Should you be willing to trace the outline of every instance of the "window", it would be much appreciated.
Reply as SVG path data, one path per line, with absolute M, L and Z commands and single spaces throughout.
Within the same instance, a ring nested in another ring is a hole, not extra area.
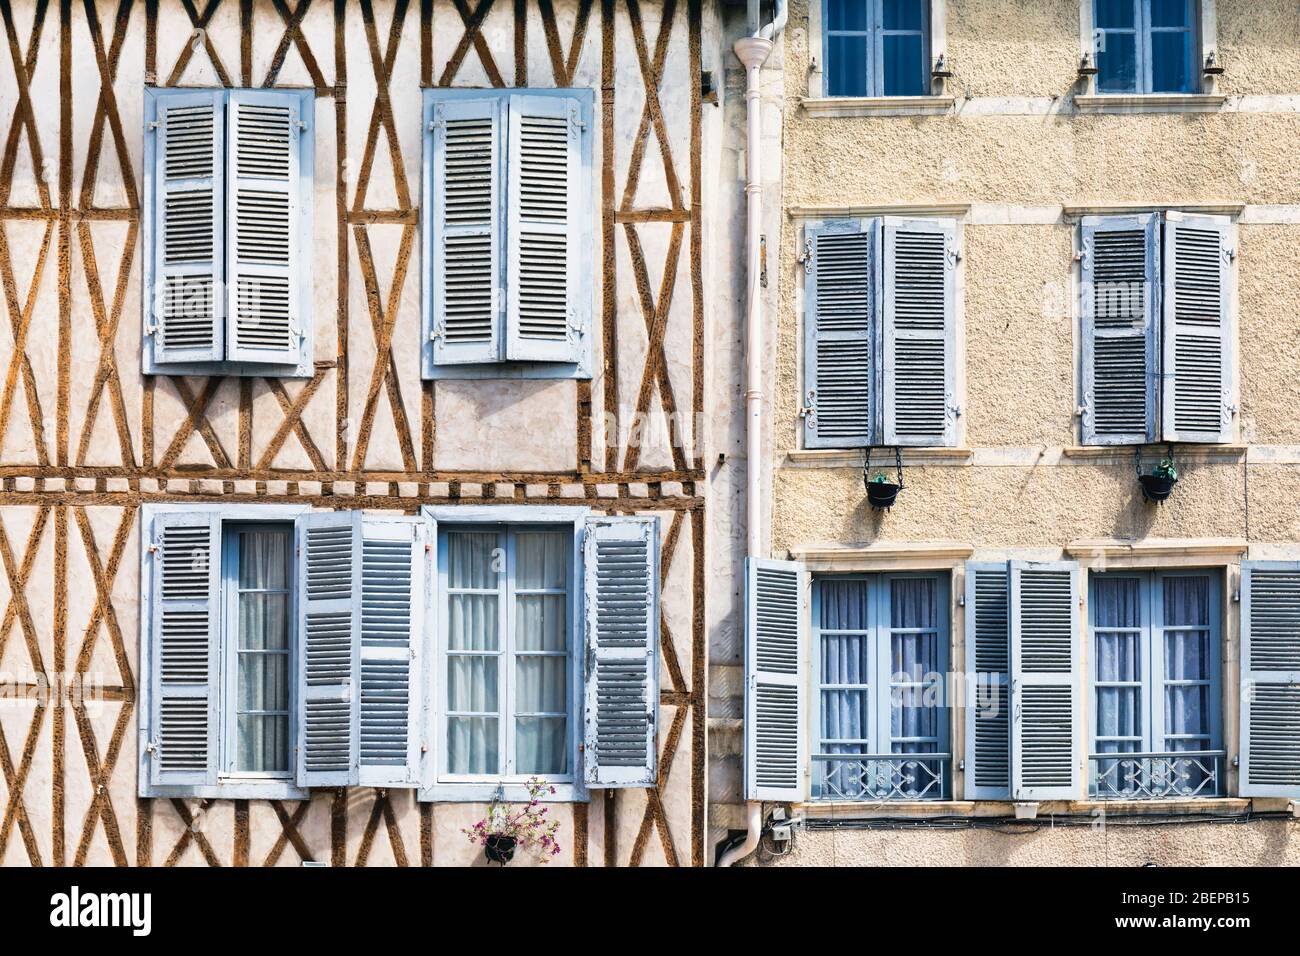
M 828 96 L 921 96 L 930 94 L 930 5 L 928 0 L 825 0 L 825 62 L 826 92 Z
M 1082 318 L 1082 441 L 1089 445 L 1139 444 L 1152 441 L 1229 442 L 1235 438 L 1235 231 L 1227 218 L 1169 212 L 1116 217 L 1084 217 L 1082 228 L 1081 308 Z
M 953 446 L 956 442 L 956 297 L 957 229 L 955 221 L 887 219 L 825 221 L 805 227 L 804 402 L 804 443 L 806 448 L 841 448 L 874 446 Z
M 1199 76 L 1198 0 L 1094 0 L 1094 41 L 1097 70 L 1097 90 L 1102 93 L 1192 93 L 1200 91 Z
M 143 373 L 308 376 L 313 372 L 312 338 L 311 249 L 314 158 L 313 91 L 145 89 L 144 293 Z
M 426 275 L 423 303 L 425 338 L 423 361 L 425 377 L 591 377 L 593 254 L 591 146 L 594 96 L 592 90 L 425 90 L 425 153 L 423 239 Z
M 903 800 L 940 799 L 949 795 L 951 762 L 948 750 L 948 710 L 944 698 L 949 642 L 947 578 L 936 575 L 885 574 L 860 577 L 826 577 L 814 579 L 812 605 L 814 682 L 818 692 L 812 759 L 812 797 L 830 800 Z
M 1094 706 L 1089 786 L 1094 796 L 1123 799 L 1214 796 L 1223 793 L 1224 755 L 1222 748 L 1220 670 L 1220 594 L 1218 577 L 1207 572 L 1093 574 L 1091 581 L 1090 624 L 1093 663 L 1091 677 Z M 1113 759 L 1111 754 L 1132 755 Z

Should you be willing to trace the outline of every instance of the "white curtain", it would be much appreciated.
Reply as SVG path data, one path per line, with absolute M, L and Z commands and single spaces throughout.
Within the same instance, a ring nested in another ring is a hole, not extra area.
M 1141 579 L 1134 577 L 1098 577 L 1095 581 L 1093 598 L 1096 648 L 1097 748 L 1099 753 L 1141 752 L 1144 729 L 1142 722 L 1142 682 L 1140 649 L 1141 631 Z M 1132 686 L 1101 686 L 1127 682 Z
M 1165 732 L 1172 737 L 1166 740 L 1165 747 L 1170 751 L 1211 749 L 1209 685 L 1211 675 L 1209 601 L 1210 581 L 1205 576 L 1176 576 L 1164 579 L 1164 590 Z
M 860 580 L 841 580 L 826 579 L 818 581 L 820 610 L 819 627 L 821 634 L 821 684 L 862 685 L 851 688 L 821 689 L 820 706 L 820 734 L 824 753 L 872 753 L 869 739 L 870 680 L 868 674 L 868 655 L 867 582 Z M 823 742 L 830 740 L 862 741 L 861 743 L 833 744 Z
M 448 534 L 448 710 L 457 716 L 447 716 L 448 771 L 455 774 L 495 774 L 501 771 L 499 749 L 499 637 L 499 538 L 496 533 L 456 532 Z
M 286 528 L 239 531 L 238 558 L 238 623 L 236 707 L 237 736 L 236 769 L 248 772 L 284 772 L 288 770 L 289 644 L 289 562 L 290 534 Z
M 890 679 L 897 685 L 891 693 L 891 753 L 937 753 L 938 726 L 941 712 L 934 691 L 924 683 L 939 671 L 937 608 L 934 578 L 903 578 L 890 580 Z
M 516 534 L 515 583 L 515 773 L 553 775 L 567 772 L 567 555 L 567 534 L 533 532 Z

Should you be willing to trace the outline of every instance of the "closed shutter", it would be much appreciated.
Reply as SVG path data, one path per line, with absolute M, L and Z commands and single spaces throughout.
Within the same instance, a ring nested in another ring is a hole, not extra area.
M 497 362 L 501 357 L 500 330 L 502 309 L 502 183 L 504 150 L 504 101 L 499 97 L 469 98 L 440 98 L 429 96 L 426 100 L 425 234 L 424 239 L 429 299 L 425 309 L 430 321 L 431 365 Z
M 899 446 L 949 446 L 955 444 L 957 407 L 955 392 L 955 310 L 956 224 L 950 221 L 905 220 L 886 218 L 883 222 L 883 420 L 884 444 Z
M 1157 330 L 1159 221 L 1155 213 L 1121 217 L 1086 217 L 1082 224 L 1081 324 L 1082 378 L 1082 441 L 1088 445 L 1138 444 L 1154 440 L 1156 434 Z
M 227 246 L 228 303 L 227 308 L 227 357 L 233 361 L 281 365 L 298 364 L 305 340 L 305 312 L 310 306 L 310 293 L 301 280 L 304 257 L 310 257 L 310 235 L 303 226 L 311 220 L 312 99 L 294 91 L 231 90 L 227 112 L 227 221 L 230 240 Z
M 298 567 L 298 723 L 297 783 L 301 786 L 344 786 L 358 783 L 359 725 L 359 695 L 356 686 L 360 670 L 358 637 L 361 627 L 361 602 L 356 599 L 361 571 L 357 557 L 360 553 L 361 520 L 359 511 L 302 515 L 296 520 Z
M 659 548 L 657 519 L 650 517 L 593 517 L 586 519 L 583 545 L 586 665 L 584 731 L 585 780 L 589 787 L 650 787 L 656 783 L 659 633 Z
M 873 393 L 876 367 L 873 357 L 873 320 L 877 289 L 875 265 L 879 230 L 877 221 L 842 220 L 806 227 L 807 251 L 805 293 L 805 347 L 804 446 L 810 448 L 843 448 L 871 446 L 875 438 Z
M 1033 563 L 1013 561 L 1010 565 L 1010 596 L 1012 700 L 1012 796 L 1022 800 L 1074 799 L 1079 796 L 1080 780 L 1077 723 L 1080 717 L 1077 665 L 1078 655 L 1078 627 L 1077 564 L 1073 562 Z
M 1300 562 L 1242 562 L 1242 603 L 1240 796 L 1300 798 Z
M 360 606 L 359 784 L 368 786 L 409 787 L 419 783 L 422 698 L 420 680 L 426 607 L 426 546 L 429 542 L 425 521 L 418 517 L 362 516 Z
M 585 214 L 584 198 L 589 179 L 583 175 L 580 145 L 583 123 L 577 98 L 516 94 L 509 96 L 507 272 L 507 358 L 511 360 L 578 362 L 589 313 L 589 297 L 581 292 L 590 279 L 590 264 L 582 261 L 581 227 Z
M 148 197 L 152 203 L 151 234 L 146 245 L 150 266 L 144 297 L 146 312 L 145 333 L 151 336 L 153 365 L 214 361 L 224 358 L 223 293 L 224 259 L 224 91 L 180 92 L 151 91 L 149 99 L 156 111 L 151 130 L 154 165 Z
M 1233 381 L 1232 274 L 1230 259 L 1230 222 L 1222 217 L 1196 216 L 1168 213 L 1165 228 L 1164 278 L 1163 437 L 1165 441 L 1230 442 L 1234 435 Z
M 965 780 L 964 791 L 966 800 L 1008 799 L 1010 794 L 1010 639 L 1008 608 L 1009 590 L 1007 562 L 967 562 L 965 574 L 965 649 L 966 659 Z
M 746 561 L 745 696 L 745 800 L 799 801 L 805 797 L 804 770 L 808 757 L 806 742 L 805 669 L 807 637 L 805 602 L 805 574 L 801 563 L 751 558 Z
M 155 786 L 216 784 L 218 747 L 217 689 L 219 680 L 220 586 L 220 521 L 212 512 L 159 514 L 154 518 L 150 554 L 152 563 L 150 659 L 148 677 L 151 693 L 150 783 Z

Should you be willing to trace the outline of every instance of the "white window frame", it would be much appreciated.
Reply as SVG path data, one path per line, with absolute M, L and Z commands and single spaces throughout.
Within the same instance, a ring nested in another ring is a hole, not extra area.
M 141 540 L 140 575 L 141 580 L 138 727 L 138 791 L 140 797 L 191 797 L 215 799 L 307 799 L 310 793 L 294 784 L 292 750 L 297 746 L 295 720 L 295 680 L 290 680 L 290 728 L 291 768 L 285 776 L 232 772 L 226 756 L 233 753 L 233 714 L 228 705 L 234 677 L 226 673 L 232 644 L 226 618 L 228 606 L 225 582 L 214 604 L 223 617 L 218 630 L 223 673 L 213 682 L 219 693 L 217 729 L 218 779 L 217 785 L 154 785 L 150 783 L 151 702 L 154 682 L 151 638 L 153 575 L 154 562 L 150 560 L 149 543 L 154 540 L 154 521 L 160 513 L 210 513 L 222 521 L 221 558 L 223 566 L 226 547 L 225 528 L 227 524 L 271 523 L 293 523 L 295 517 L 311 510 L 308 505 L 218 504 L 172 504 L 150 503 L 141 506 L 140 529 Z M 296 621 L 296 594 L 290 592 L 290 665 L 292 678 L 296 636 L 291 622 Z
M 879 101 L 883 104 L 899 103 L 936 98 L 936 79 L 931 78 L 930 93 L 920 96 L 878 96 L 870 93 L 867 97 L 848 97 L 830 94 L 824 68 L 828 51 L 826 0 L 814 0 L 809 4 L 807 33 L 809 54 L 808 97 L 824 98 L 833 102 L 843 100 L 860 100 Z M 928 33 L 924 55 L 932 72 L 937 61 L 946 55 L 946 40 L 947 0 L 929 0 Z M 877 76 L 883 67 L 879 53 L 879 34 L 873 25 L 870 30 L 874 34 L 872 44 L 873 71 Z M 878 8 L 881 0 L 864 0 L 874 4 Z
M 559 782 L 547 778 L 557 792 L 541 797 L 546 802 L 587 802 L 590 794 L 583 781 L 582 761 L 585 651 L 583 644 L 583 570 L 582 549 L 585 520 L 592 510 L 582 506 L 548 506 L 504 505 L 500 506 L 424 506 L 423 513 L 437 522 L 439 562 L 431 591 L 435 601 L 434 612 L 427 616 L 433 629 L 429 634 L 433 652 L 426 654 L 425 682 L 432 695 L 425 730 L 428 741 L 422 778 L 429 784 L 419 791 L 420 801 L 457 802 L 486 802 L 497 798 L 512 801 L 527 800 L 526 780 L 535 774 L 515 775 L 454 776 L 446 773 L 447 684 L 446 679 L 446 566 L 442 558 L 444 534 L 447 530 L 562 528 L 571 532 L 570 592 L 568 604 L 570 657 L 568 699 L 569 772 Z M 501 700 L 501 720 L 513 719 L 513 703 Z M 510 656 L 502 647 L 503 659 Z

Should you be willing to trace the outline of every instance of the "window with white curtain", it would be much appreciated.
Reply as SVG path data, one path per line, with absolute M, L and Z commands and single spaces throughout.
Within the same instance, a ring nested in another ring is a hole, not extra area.
M 573 538 L 570 529 L 500 525 L 447 527 L 439 533 L 440 596 L 439 601 L 440 669 L 444 695 L 440 778 L 445 782 L 523 779 L 536 775 L 554 783 L 573 780 L 572 758 L 575 727 L 572 711 L 574 673 L 572 595 L 574 577 Z
M 814 685 L 818 688 L 818 702 L 814 708 L 812 796 L 816 799 L 942 799 L 950 791 L 949 714 L 944 694 L 950 643 L 948 604 L 949 583 L 946 574 L 897 574 L 829 576 L 814 579 L 812 608 Z
M 1214 796 L 1222 792 L 1220 577 L 1208 571 L 1177 572 L 1130 572 L 1094 574 L 1091 581 L 1090 618 L 1094 712 L 1090 774 L 1092 793 L 1104 796 L 1159 797 Z M 1111 760 L 1110 754 L 1132 755 Z

